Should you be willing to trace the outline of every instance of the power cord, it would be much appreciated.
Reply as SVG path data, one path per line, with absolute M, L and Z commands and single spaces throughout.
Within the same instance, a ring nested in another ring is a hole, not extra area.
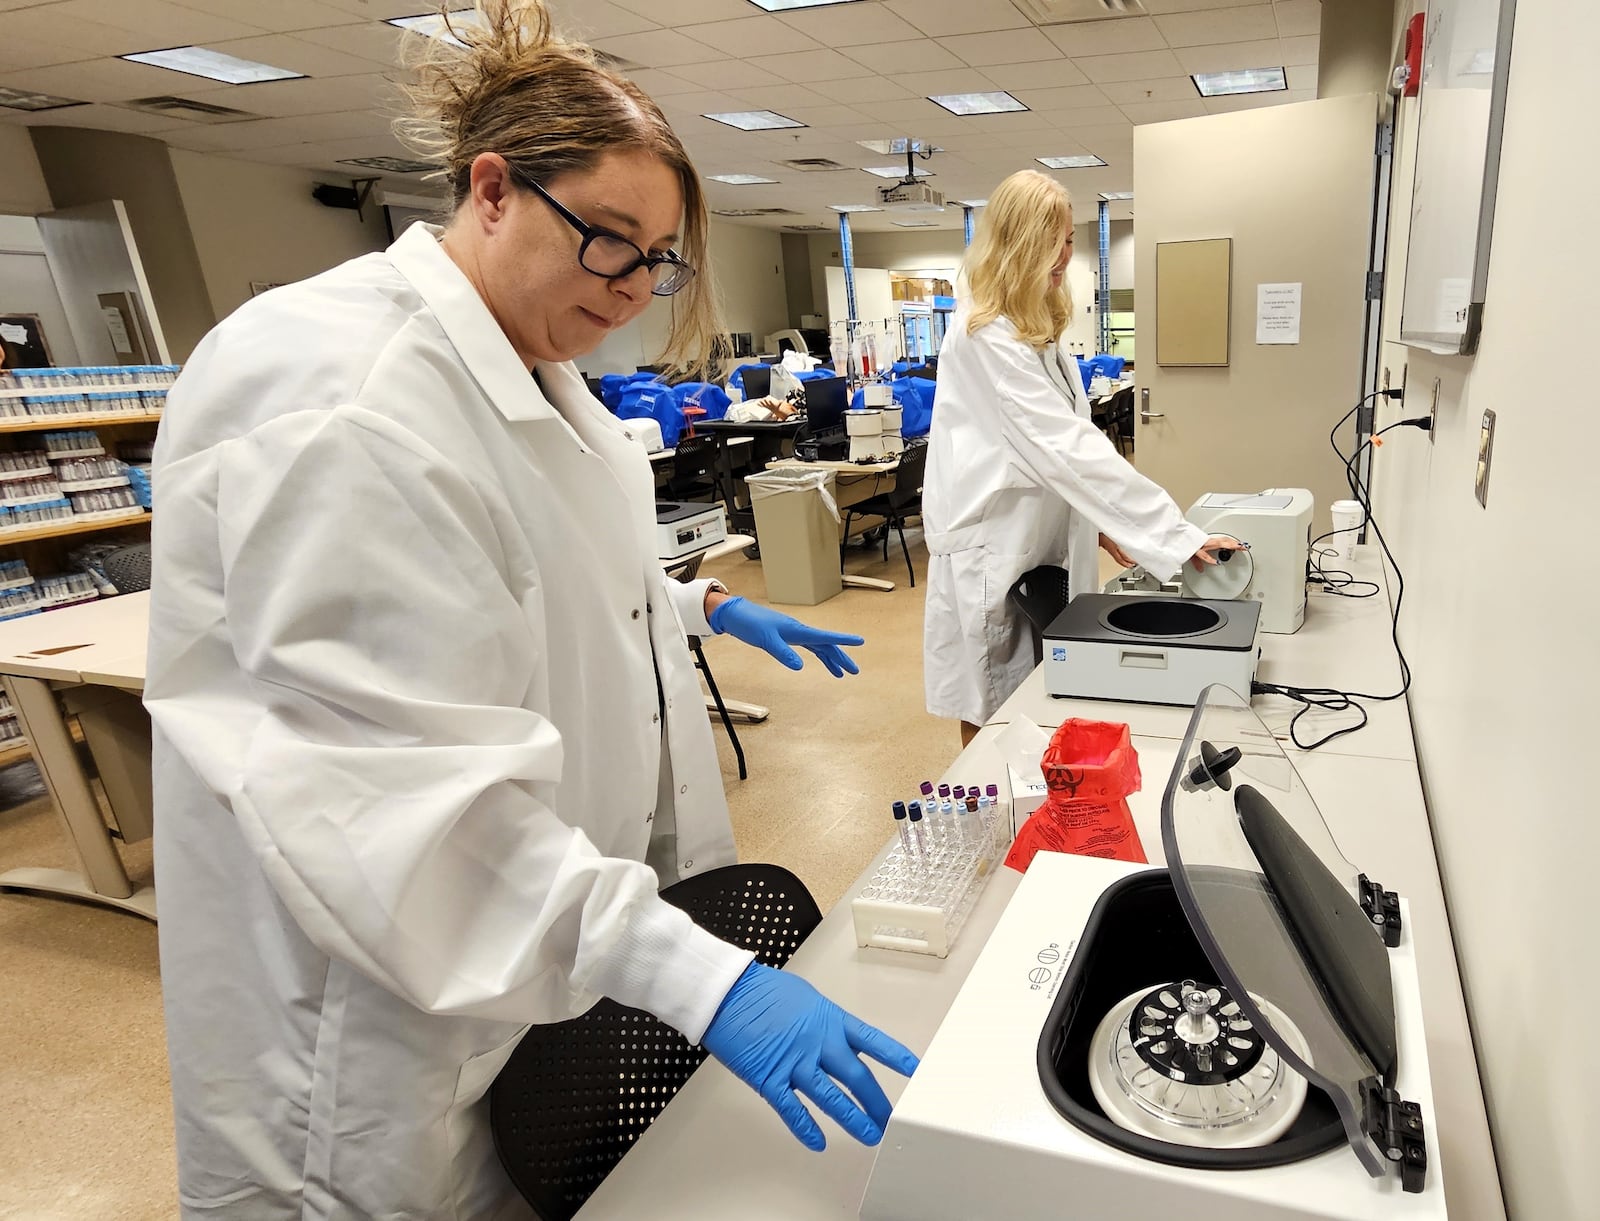
M 1404 425 L 1430 431 L 1432 422 L 1428 416 L 1398 421 L 1372 434 L 1347 457 L 1337 443 L 1337 431 L 1371 399 L 1380 396 L 1395 399 L 1402 397 L 1402 391 L 1384 390 L 1365 396 L 1335 424 L 1329 435 L 1330 446 L 1345 465 L 1346 482 L 1364 513 L 1353 533 L 1370 524 L 1386 558 L 1395 571 L 1397 586 L 1391 621 L 1391 637 L 1400 665 L 1402 681 L 1398 692 L 1382 695 L 1258 682 L 1252 682 L 1252 693 L 1279 695 L 1303 705 L 1290 721 L 1290 739 L 1299 749 L 1310 751 L 1364 727 L 1369 722 L 1366 708 L 1358 701 L 1389 702 L 1403 698 L 1408 692 L 1412 675 L 1398 638 L 1398 622 L 1404 595 L 1404 577 L 1372 512 L 1370 492 L 1357 474 L 1357 463 L 1364 450 L 1379 443 L 1381 435 Z M 1323 554 L 1315 546 L 1337 532 L 1331 530 L 1311 541 L 1307 575 L 1308 581 L 1321 581 L 1324 591 L 1343 597 L 1364 598 L 1375 596 L 1382 587 L 1377 583 L 1357 580 L 1351 573 L 1322 567 Z M 1361 717 L 1356 723 L 1330 732 L 1310 743 L 1300 740 L 1297 724 L 1314 708 L 1337 712 L 1354 709 Z M 1352 592 L 1356 587 L 1368 587 L 1366 592 Z

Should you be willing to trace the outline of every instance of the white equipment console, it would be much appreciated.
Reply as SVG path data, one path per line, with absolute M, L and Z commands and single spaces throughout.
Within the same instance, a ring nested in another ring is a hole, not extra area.
M 709 548 L 727 537 L 725 508 L 719 504 L 656 502 L 658 559 L 675 560 L 691 553 Z
M 1314 505 L 1312 494 L 1306 489 L 1276 488 L 1250 494 L 1207 493 L 1188 510 L 1187 519 L 1211 535 L 1229 535 L 1249 545 L 1247 550 L 1235 556 L 1237 563 L 1208 566 L 1198 573 L 1187 563 L 1181 572 L 1185 596 L 1204 599 L 1248 599 L 1261 603 L 1260 629 L 1264 632 L 1286 634 L 1296 632 L 1303 622 L 1306 609 L 1306 575 Z

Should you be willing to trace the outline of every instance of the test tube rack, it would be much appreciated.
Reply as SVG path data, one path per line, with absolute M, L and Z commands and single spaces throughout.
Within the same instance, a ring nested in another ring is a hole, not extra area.
M 1002 863 L 1011 839 L 1009 805 L 1004 799 L 973 814 L 936 815 L 924 822 L 923 848 L 909 851 L 896 841 L 851 904 L 857 947 L 891 949 L 945 958 L 989 879 Z M 961 826 L 969 820 L 976 826 Z

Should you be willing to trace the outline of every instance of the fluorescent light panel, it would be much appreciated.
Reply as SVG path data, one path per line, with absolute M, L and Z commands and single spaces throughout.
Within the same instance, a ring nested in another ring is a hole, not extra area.
M 73 107 L 88 104 L 82 101 L 37 92 L 20 90 L 0 86 L 0 106 L 20 111 L 35 112 Z
M 858 213 L 878 212 L 884 210 L 877 206 L 865 204 L 847 204 L 843 205 L 829 205 L 830 209 L 836 212 L 853 214 Z
M 806 125 L 782 115 L 768 110 L 732 112 L 704 114 L 701 116 L 744 131 L 802 128 Z
M 971 200 L 959 200 L 953 201 L 958 205 L 964 207 L 977 208 L 987 206 L 989 199 L 975 199 Z
M 1114 201 L 1129 200 L 1133 198 L 1133 193 L 1131 192 L 1101 192 L 1099 196 L 1101 200 Z
M 896 227 L 909 228 L 919 228 L 936 227 L 938 222 L 930 221 L 894 221 L 892 222 Z
M 1108 163 L 1091 154 L 1080 155 L 1041 157 L 1035 158 L 1038 162 L 1052 169 L 1078 169 L 1104 166 Z
M 731 185 L 752 185 L 775 184 L 777 180 L 753 174 L 735 173 L 736 174 L 707 175 L 708 180 Z
M 1287 90 L 1285 70 L 1281 67 L 1238 70 L 1214 73 L 1192 74 L 1192 79 L 1201 96 L 1211 97 Z
M 124 60 L 154 66 L 231 84 L 240 84 L 300 78 L 305 74 L 243 59 L 197 46 L 189 46 L 118 56 Z
M 869 173 L 883 178 L 904 179 L 906 171 L 904 166 L 880 166 L 878 167 L 862 167 Z M 918 168 L 914 172 L 915 178 L 923 178 L 932 176 L 929 171 Z
M 970 115 L 1023 112 L 1030 109 L 1008 92 L 966 93 L 930 96 L 928 100 L 957 115 Z
M 927 153 L 944 151 L 921 140 L 900 137 L 889 139 L 856 141 L 858 145 L 876 153 L 887 155 L 905 155 L 908 150 L 915 153 Z
M 444 18 L 436 12 L 407 17 L 388 19 L 387 24 L 431 37 L 455 46 L 464 48 L 466 44 L 451 34 Z M 455 10 L 448 14 L 451 25 L 458 29 L 478 24 L 478 14 L 474 9 Z
M 767 12 L 781 12 L 829 6 L 845 3 L 857 2 L 857 0 L 750 0 L 755 6 Z
M 352 159 L 340 159 L 338 163 L 358 166 L 364 168 L 399 174 L 421 173 L 441 168 L 437 164 L 425 161 L 391 156 L 372 156 Z

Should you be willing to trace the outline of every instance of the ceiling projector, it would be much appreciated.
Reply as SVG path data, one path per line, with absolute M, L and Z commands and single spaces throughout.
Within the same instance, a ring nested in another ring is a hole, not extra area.
M 945 197 L 941 192 L 921 182 L 907 181 L 880 190 L 881 202 L 885 208 L 904 211 L 942 211 L 945 206 Z

